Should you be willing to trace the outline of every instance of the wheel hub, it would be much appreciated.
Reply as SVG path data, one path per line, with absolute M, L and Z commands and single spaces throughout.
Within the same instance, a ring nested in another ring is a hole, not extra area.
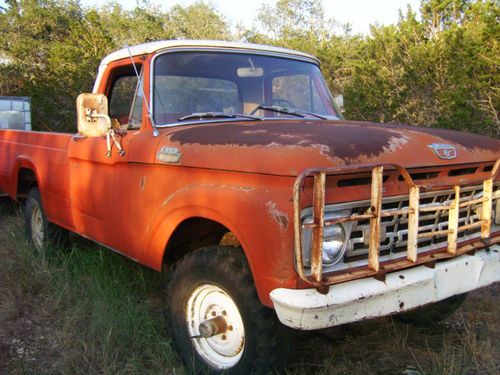
M 227 323 L 223 316 L 218 316 L 212 319 L 201 322 L 198 329 L 201 337 L 205 338 L 209 338 L 219 334 L 227 331 L 228 327 Z
M 31 227 L 32 241 L 38 251 L 43 251 L 45 233 L 44 232 L 44 223 L 41 209 L 39 205 L 35 204 L 32 209 L 31 218 Z
M 236 305 L 232 298 L 222 289 L 215 285 L 206 284 L 198 287 L 192 292 L 187 302 L 186 317 L 187 325 L 190 336 L 193 337 L 193 345 L 198 354 L 213 367 L 219 369 L 224 369 L 232 367 L 239 361 L 244 351 L 245 339 L 245 333 L 242 318 Z

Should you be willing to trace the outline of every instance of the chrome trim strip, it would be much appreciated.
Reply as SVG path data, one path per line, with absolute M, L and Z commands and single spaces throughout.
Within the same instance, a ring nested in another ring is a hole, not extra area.
M 261 120 L 254 120 L 246 118 L 241 118 L 238 117 L 234 118 L 222 118 L 206 120 L 182 121 L 164 124 L 156 125 L 156 128 L 160 129 L 161 128 L 166 128 L 178 126 L 200 124 L 220 123 L 225 122 L 248 122 L 252 123 L 256 121 L 258 122 Z M 262 117 L 262 121 L 282 121 L 286 119 L 286 121 L 303 121 L 305 118 L 298 118 L 294 117 L 288 118 L 276 118 Z M 318 121 L 326 121 L 321 119 L 312 117 L 307 119 L 307 121 L 311 120 Z

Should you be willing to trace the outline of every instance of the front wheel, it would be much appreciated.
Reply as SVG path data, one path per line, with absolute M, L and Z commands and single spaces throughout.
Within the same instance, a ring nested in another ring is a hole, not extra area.
M 258 298 L 245 257 L 239 249 L 214 246 L 200 249 L 189 254 L 177 263 L 170 279 L 167 296 L 167 311 L 171 332 L 178 350 L 187 365 L 195 372 L 222 373 L 237 374 L 264 373 L 275 364 L 280 347 L 286 347 L 285 331 L 276 319 L 272 311 L 262 306 Z

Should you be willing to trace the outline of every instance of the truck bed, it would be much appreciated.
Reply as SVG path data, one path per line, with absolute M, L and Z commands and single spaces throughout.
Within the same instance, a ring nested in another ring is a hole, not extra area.
M 70 206 L 69 185 L 69 173 L 68 144 L 71 138 L 72 134 L 13 130 L 0 130 L 0 190 L 16 200 L 26 194 L 26 190 L 19 190 L 19 186 L 24 188 L 29 184 L 22 185 L 24 180 L 29 177 L 31 173 L 23 169 L 29 169 L 35 174 L 39 187 L 47 217 L 53 222 L 69 229 L 73 228 L 73 223 Z

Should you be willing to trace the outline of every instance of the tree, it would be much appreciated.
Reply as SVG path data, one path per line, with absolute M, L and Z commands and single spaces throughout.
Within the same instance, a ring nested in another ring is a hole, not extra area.
M 210 5 L 200 2 L 185 8 L 176 5 L 169 13 L 163 13 L 145 3 L 140 7 L 127 11 L 117 4 L 110 4 L 99 9 L 91 8 L 82 8 L 77 0 L 8 0 L 5 7 L 0 10 L 0 29 L 5 30 L 0 35 L 0 55 L 7 60 L 9 64 L 0 64 L 0 95 L 11 95 L 30 96 L 32 100 L 32 116 L 35 129 L 54 131 L 75 131 L 75 101 L 79 93 L 91 91 L 100 60 L 111 51 L 121 48 L 126 44 L 131 45 L 153 40 L 180 38 L 207 38 L 220 39 L 229 37 L 228 25 Z
M 167 26 L 173 38 L 179 39 L 200 39 L 223 40 L 233 39 L 232 38 L 227 21 L 221 16 L 213 6 L 203 2 L 198 2 L 186 7 L 176 5 L 171 8 L 169 13 L 165 15 Z
M 478 132 L 500 137 L 499 109 L 500 105 L 500 41 L 499 6 L 496 0 L 423 0 L 421 4 L 421 21 L 410 7 L 402 14 L 397 25 L 371 27 L 370 36 L 352 35 L 346 27 L 341 34 L 334 34 L 335 21 L 326 19 L 321 0 L 278 0 L 274 6 L 265 5 L 259 10 L 256 24 L 248 29 L 241 28 L 235 36 L 231 33 L 229 24 L 213 5 L 201 1 L 186 7 L 177 5 L 165 12 L 144 1 L 129 11 L 114 3 L 98 8 L 82 8 L 77 0 L 7 0 L 0 11 L 0 95 L 32 96 L 34 128 L 61 131 L 74 131 L 75 99 L 79 93 L 91 90 L 99 62 L 106 54 L 121 47 L 153 40 L 182 38 L 189 39 L 235 39 L 296 49 L 316 55 L 320 60 L 327 83 L 335 94 L 342 93 L 346 96 L 346 117 L 353 119 L 410 123 L 422 126 L 437 126 Z
M 54 1 L 48 0 L 40 1 L 28 0 L 22 2 L 8 1 L 6 9 L 0 13 L 0 28 L 5 31 L 0 35 L 1 54 L 7 57 L 9 64 L 0 68 L 3 77 L 7 77 L 11 82 L 7 85 L 1 84 L 2 95 L 28 95 L 32 97 L 33 122 L 38 129 L 53 130 L 64 130 L 73 122 L 74 101 L 78 92 L 88 91 L 91 86 L 92 73 L 86 76 L 85 71 L 95 71 L 103 47 L 108 45 L 107 41 L 99 31 L 99 26 L 90 14 L 86 15 L 76 1 Z

